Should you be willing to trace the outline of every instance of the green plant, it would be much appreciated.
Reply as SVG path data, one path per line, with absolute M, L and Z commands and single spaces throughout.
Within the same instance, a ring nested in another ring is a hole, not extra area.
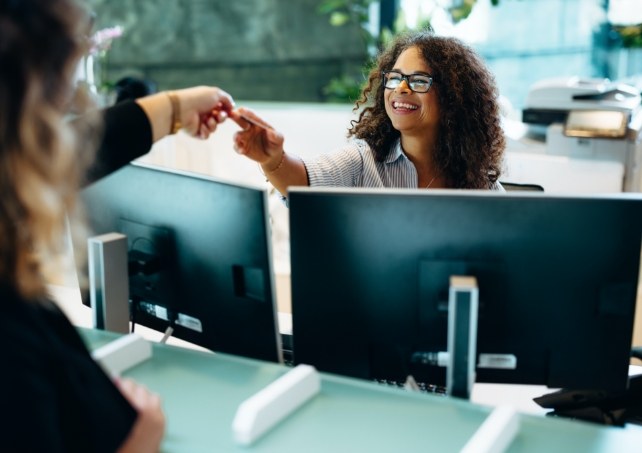
M 396 34 L 407 29 L 403 15 L 399 14 L 392 29 L 382 29 L 377 36 L 373 36 L 368 28 L 369 12 L 370 5 L 378 0 L 324 0 L 319 6 L 317 11 L 321 14 L 328 15 L 330 24 L 334 26 L 344 26 L 348 24 L 358 25 L 361 31 L 366 58 L 373 58 L 377 49 L 389 42 Z M 334 78 L 322 89 L 327 100 L 335 102 L 354 102 L 360 94 L 369 62 L 365 60 L 361 76 L 345 74 Z M 449 6 L 445 8 L 454 24 L 468 18 L 478 0 L 452 0 Z M 430 26 L 430 17 L 425 17 L 420 20 L 418 27 L 425 28 Z M 499 0 L 491 0 L 491 4 L 495 6 L 499 5 Z M 437 1 L 432 2 L 438 7 Z
M 324 0 L 317 9 L 318 13 L 329 16 L 328 20 L 331 25 L 338 27 L 351 24 L 359 27 L 363 45 L 365 58 L 364 63 L 375 54 L 378 47 L 378 36 L 374 36 L 368 28 L 369 12 L 369 7 L 375 0 Z M 365 78 L 363 74 L 351 74 L 345 73 L 337 77 L 332 78 L 322 90 L 324 96 L 327 101 L 351 103 L 358 99 Z
M 332 26 L 342 26 L 352 22 L 363 26 L 363 31 L 367 33 L 366 42 L 373 38 L 365 27 L 369 17 L 369 6 L 376 0 L 324 0 L 318 7 L 319 14 L 325 14 L 329 15 L 329 21 Z
M 622 47 L 627 48 L 642 48 L 642 23 L 637 25 L 625 26 L 613 26 L 612 30 L 619 35 L 622 43 Z
M 346 102 L 353 103 L 358 99 L 361 92 L 362 86 L 355 77 L 345 74 L 331 79 L 329 83 L 323 88 L 323 93 L 327 101 L 332 102 Z

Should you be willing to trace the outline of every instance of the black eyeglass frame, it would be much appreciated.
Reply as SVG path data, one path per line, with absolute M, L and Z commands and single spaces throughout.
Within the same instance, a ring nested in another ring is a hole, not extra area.
M 396 89 L 398 87 L 387 87 L 386 84 L 387 80 L 386 76 L 391 73 L 398 74 L 400 77 L 399 84 L 405 80 L 407 85 L 411 91 L 418 93 L 427 93 L 433 85 L 434 81 L 434 77 L 428 74 L 424 73 L 415 73 L 407 75 L 395 70 L 389 70 L 387 71 L 382 71 L 382 84 L 385 89 Z M 428 86 L 425 91 L 418 91 L 413 88 L 411 78 L 415 76 L 418 76 L 426 78 L 429 80 Z

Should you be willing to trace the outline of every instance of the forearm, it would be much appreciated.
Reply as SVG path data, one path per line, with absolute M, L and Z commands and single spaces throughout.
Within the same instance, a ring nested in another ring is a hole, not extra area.
M 168 135 L 175 133 L 180 129 L 194 137 L 205 139 L 216 130 L 218 124 L 224 121 L 229 113 L 233 108 L 233 101 L 230 95 L 217 87 L 200 86 L 170 91 L 166 91 L 135 100 L 145 112 L 151 125 L 154 142 Z
M 145 112 L 151 125 L 153 143 L 170 134 L 172 129 L 172 117 L 173 107 L 167 92 L 161 92 L 156 94 L 137 99 L 136 101 Z
M 263 172 L 268 180 L 282 195 L 287 196 L 287 189 L 291 186 L 308 186 L 309 184 L 306 170 L 304 164 L 299 158 L 291 156 L 284 152 L 278 162 L 267 162 L 260 165 Z
M 148 152 L 152 145 L 152 132 L 150 123 L 146 114 L 134 101 L 127 101 L 108 108 L 103 111 L 104 121 L 104 132 L 99 144 L 96 157 L 88 169 L 85 184 L 90 183 L 118 169 Z M 83 121 L 82 117 L 76 121 Z

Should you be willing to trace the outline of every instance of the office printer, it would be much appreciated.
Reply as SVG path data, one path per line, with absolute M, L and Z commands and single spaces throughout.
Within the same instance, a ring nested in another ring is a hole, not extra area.
M 545 79 L 535 83 L 528 92 L 522 116 L 522 122 L 529 124 L 548 125 L 552 123 L 564 123 L 570 110 L 594 110 L 617 111 L 623 112 L 629 115 L 640 108 L 641 100 L 640 92 L 634 87 L 624 84 L 613 83 L 609 79 L 591 78 L 581 78 L 577 76 Z
M 614 83 L 606 79 L 589 79 L 577 77 L 566 77 L 541 80 L 530 88 L 522 115 L 522 121 L 536 134 L 545 135 L 546 145 L 546 154 L 578 159 L 605 161 L 621 165 L 622 185 L 615 190 L 637 192 L 642 190 L 642 98 L 638 89 L 630 85 Z

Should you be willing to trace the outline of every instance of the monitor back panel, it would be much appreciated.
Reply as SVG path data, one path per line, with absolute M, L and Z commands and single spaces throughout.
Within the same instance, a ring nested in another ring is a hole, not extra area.
M 137 165 L 129 165 L 84 189 L 82 196 L 92 232 L 98 234 L 116 231 L 127 235 L 130 261 L 144 261 L 139 270 L 130 274 L 130 293 L 132 314 L 135 322 L 162 331 L 172 322 L 175 336 L 216 351 L 275 361 L 279 360 L 280 352 L 274 294 L 269 223 L 267 219 L 267 197 L 266 190 L 239 185 L 202 176 Z
M 480 298 L 477 351 L 487 357 L 516 358 L 516 368 L 477 368 L 477 381 L 543 384 L 553 387 L 600 388 L 623 388 L 626 384 L 638 279 L 642 230 L 642 199 L 638 196 L 568 197 L 529 193 L 496 193 L 473 191 L 342 190 L 301 188 L 290 191 L 293 331 L 295 363 L 309 363 L 325 371 L 369 379 L 403 379 L 409 374 L 436 384 L 444 384 L 445 369 L 421 364 L 419 353 L 446 351 L 448 278 L 456 274 L 477 276 Z

